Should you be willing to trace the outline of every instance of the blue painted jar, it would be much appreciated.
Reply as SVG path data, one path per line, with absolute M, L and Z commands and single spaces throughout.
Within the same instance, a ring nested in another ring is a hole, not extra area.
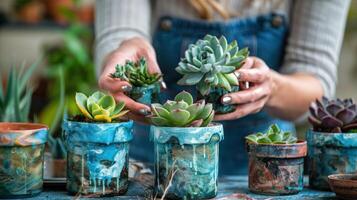
M 303 190 L 304 158 L 307 153 L 307 145 L 306 141 L 298 141 L 297 143 L 291 144 L 262 144 L 248 143 L 246 145 L 249 158 L 249 181 L 248 179 L 249 190 L 254 193 L 270 195 L 287 195 L 296 194 Z
M 223 140 L 223 127 L 220 123 L 207 127 L 161 127 L 151 126 L 150 135 L 155 147 L 155 193 L 161 197 L 166 189 L 165 198 L 174 199 L 201 199 L 212 198 L 217 195 L 217 182 L 218 172 L 219 150 L 219 142 Z
M 213 110 L 215 110 L 215 113 L 220 114 L 224 114 L 232 112 L 236 109 L 236 105 L 232 104 L 224 104 L 221 102 L 222 96 L 223 96 L 229 93 L 238 92 L 239 90 L 239 86 L 232 86 L 232 90 L 230 91 L 227 90 L 223 88 L 217 87 L 211 88 L 210 93 L 207 95 L 203 96 L 200 94 L 198 94 L 198 99 L 206 99 L 204 100 L 208 103 L 212 103 L 213 107 Z
M 27 123 L 0 123 L 0 198 L 21 198 L 32 197 L 41 193 L 43 185 L 43 171 L 44 149 L 48 134 L 47 125 Z
M 307 132 L 308 152 L 309 180 L 309 186 L 315 189 L 326 190 L 330 190 L 328 182 L 328 175 L 335 174 L 344 174 L 357 173 L 357 133 L 332 133 L 316 132 L 311 130 Z
M 140 87 L 133 87 L 131 91 L 129 92 L 129 96 L 137 102 L 144 104 L 149 105 L 153 103 L 159 103 L 160 97 L 160 85 L 158 82 L 151 85 Z
M 64 138 L 67 151 L 67 191 L 71 194 L 78 194 L 94 196 L 113 196 L 126 193 L 128 186 L 128 177 L 129 143 L 133 138 L 132 132 L 133 122 L 129 121 L 120 123 L 92 123 L 78 122 L 65 120 L 62 125 Z

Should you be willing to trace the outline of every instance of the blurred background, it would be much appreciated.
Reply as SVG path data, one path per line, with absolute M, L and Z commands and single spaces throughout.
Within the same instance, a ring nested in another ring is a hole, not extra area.
M 50 125 L 52 134 L 50 147 L 53 158 L 64 158 L 63 145 L 58 137 L 60 135 L 58 130 L 59 118 L 64 113 L 59 113 L 64 103 L 68 108 L 65 113 L 75 112 L 73 98 L 75 91 L 81 91 L 88 93 L 96 89 L 96 82 L 93 61 L 93 36 L 94 4 L 95 0 L 0 0 L 0 79 L 5 83 L 8 78 L 7 74 L 14 68 L 20 69 L 22 65 L 26 67 L 34 63 L 41 61 L 34 70 L 29 87 L 34 90 L 31 103 L 30 115 L 32 120 Z M 343 45 L 338 68 L 338 83 L 336 96 L 341 98 L 350 97 L 357 99 L 357 1 L 352 1 L 348 17 Z M 306 123 L 299 123 L 298 135 L 303 136 L 307 127 Z

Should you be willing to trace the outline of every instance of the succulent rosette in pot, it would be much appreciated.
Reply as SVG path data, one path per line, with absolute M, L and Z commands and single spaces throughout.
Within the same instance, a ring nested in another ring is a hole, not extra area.
M 221 97 L 226 94 L 231 92 L 235 92 L 239 90 L 239 84 L 238 79 L 234 73 L 242 64 L 244 60 L 248 57 L 249 52 L 247 48 L 239 49 L 237 42 L 235 41 L 228 43 L 225 37 L 221 36 L 218 40 L 217 36 L 207 35 L 202 39 L 198 40 L 195 44 L 191 44 L 185 53 L 185 57 L 181 59 L 176 70 L 179 73 L 184 76 L 178 81 L 178 85 L 196 85 L 196 89 L 198 90 L 199 97 L 205 99 L 208 103 L 212 103 L 214 110 L 218 113 L 225 113 L 232 112 L 236 106 L 233 105 L 225 105 L 221 103 Z
M 307 153 L 307 145 L 306 141 L 301 141 L 299 140 L 289 132 L 284 132 L 276 125 L 272 125 L 266 133 L 258 133 L 249 135 L 246 137 L 247 143 L 247 148 L 249 160 L 249 190 L 255 193 L 274 195 L 282 195 L 295 194 L 299 192 L 303 189 L 303 180 L 304 158 Z
M 147 60 L 143 57 L 135 63 L 135 62 L 129 60 L 123 65 L 116 65 L 115 72 L 111 74 L 111 78 L 118 78 L 124 81 L 127 81 L 132 86 L 131 90 L 127 92 L 130 97 L 136 101 L 144 104 L 149 105 L 152 103 L 158 103 L 160 99 L 160 80 L 162 76 L 157 73 L 150 74 L 148 70 Z
M 357 171 L 357 106 L 352 99 L 328 99 L 323 96 L 322 101 L 318 100 L 310 106 L 310 112 L 309 121 L 313 128 L 307 132 L 307 138 L 309 150 L 308 154 L 309 168 L 309 176 L 310 186 L 317 189 L 328 190 L 330 189 L 328 182 L 328 175 L 335 174 L 356 173 Z
M 191 94 L 184 91 L 176 95 L 173 101 L 168 100 L 165 104 L 152 104 L 152 109 L 153 115 L 149 117 L 153 126 L 151 126 L 151 138 L 154 142 L 155 146 L 155 191 L 159 194 L 171 199 L 201 199 L 214 198 L 217 194 L 218 160 L 219 160 L 218 151 L 220 141 L 223 140 L 223 126 L 215 123 L 211 123 L 214 116 L 214 112 L 212 108 L 212 104 L 206 104 L 204 100 L 194 103 Z
M 133 122 L 122 118 L 128 111 L 124 110 L 125 104 L 122 102 L 116 103 L 113 97 L 100 92 L 96 92 L 88 97 L 81 93 L 76 93 L 76 102 L 81 114 L 72 118 L 64 120 L 62 127 L 67 149 L 67 189 L 69 193 L 96 196 L 111 196 L 123 194 L 127 191 L 128 185 L 128 160 L 129 142 L 133 139 L 132 130 Z

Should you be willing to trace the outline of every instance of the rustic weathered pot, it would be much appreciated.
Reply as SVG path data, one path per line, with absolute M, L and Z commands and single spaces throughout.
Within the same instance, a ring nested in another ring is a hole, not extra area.
M 209 127 L 189 127 L 185 128 L 171 127 L 161 127 L 151 126 L 151 138 L 155 144 L 155 194 L 161 196 L 169 184 L 165 198 L 174 199 L 201 199 L 212 198 L 217 195 L 217 186 L 219 151 L 219 143 L 223 138 L 223 126 L 219 124 L 215 124 Z
M 160 89 L 160 85 L 159 83 L 155 83 L 153 84 L 148 86 L 142 87 L 133 87 L 131 91 L 129 92 L 129 96 L 136 101 L 143 104 L 149 105 L 152 103 L 159 103 Z
M 232 90 L 230 91 L 228 91 L 222 88 L 212 88 L 210 91 L 209 95 L 204 96 L 198 95 L 200 100 L 201 98 L 205 99 L 206 102 L 214 104 L 213 105 L 213 109 L 214 109 L 216 113 L 221 114 L 229 113 L 235 110 L 236 106 L 231 104 L 222 104 L 221 100 L 222 96 L 232 92 L 236 92 L 239 91 L 239 86 L 232 86 Z
M 299 141 L 294 144 L 261 144 L 247 143 L 247 150 L 249 158 L 249 190 L 255 193 L 271 195 L 282 195 L 295 194 L 299 192 L 303 189 L 303 180 L 304 158 L 307 153 L 307 145 L 306 141 Z
M 0 123 L 0 198 L 20 198 L 31 197 L 41 193 L 43 184 L 43 173 L 44 147 L 47 140 L 48 132 L 47 126 L 41 124 L 23 123 Z
M 311 131 L 311 130 L 307 132 L 308 152 L 309 180 L 309 186 L 315 189 L 326 190 L 330 190 L 328 182 L 328 176 L 332 174 L 340 174 L 357 173 L 357 133 L 326 133 Z
M 129 142 L 133 139 L 132 131 L 133 121 L 118 123 L 89 123 L 70 121 L 65 120 L 62 126 L 67 150 L 67 191 L 71 194 L 79 194 L 93 196 L 113 196 L 123 194 L 127 191 L 128 185 L 128 160 Z
M 353 200 L 357 199 L 357 175 L 355 174 L 334 174 L 328 176 L 328 179 L 331 190 L 336 193 L 336 196 L 340 199 L 349 200 Z

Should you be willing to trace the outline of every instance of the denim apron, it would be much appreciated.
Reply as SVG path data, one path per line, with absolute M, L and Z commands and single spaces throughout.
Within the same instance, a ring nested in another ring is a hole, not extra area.
M 169 89 L 165 93 L 166 98 L 173 98 L 179 91 L 184 90 L 189 91 L 194 94 L 194 87 L 187 87 L 179 86 L 175 83 L 182 77 L 175 70 L 181 57 L 184 57 L 184 52 L 187 48 L 189 44 L 194 43 L 208 34 L 219 36 L 224 35 L 228 41 L 237 40 L 240 47 L 248 47 L 251 56 L 256 56 L 265 61 L 268 66 L 277 71 L 281 65 L 284 53 L 285 42 L 287 33 L 287 24 L 284 15 L 272 14 L 258 16 L 258 17 L 234 19 L 227 22 L 217 22 L 195 21 L 188 20 L 170 17 L 164 17 L 160 19 L 157 29 L 154 34 L 153 41 L 153 45 L 156 51 L 159 66 L 164 75 L 164 79 Z M 271 117 L 263 111 L 237 120 L 227 121 L 223 121 L 225 138 L 220 144 L 220 175 L 239 174 L 247 174 L 248 163 L 245 148 L 245 136 L 252 133 L 265 131 L 271 124 L 276 123 L 285 131 L 291 131 L 295 133 L 295 129 L 292 123 Z M 136 126 L 136 134 L 131 151 L 131 155 L 135 158 L 146 161 L 152 161 L 152 149 L 153 144 L 148 144 L 148 126 Z

